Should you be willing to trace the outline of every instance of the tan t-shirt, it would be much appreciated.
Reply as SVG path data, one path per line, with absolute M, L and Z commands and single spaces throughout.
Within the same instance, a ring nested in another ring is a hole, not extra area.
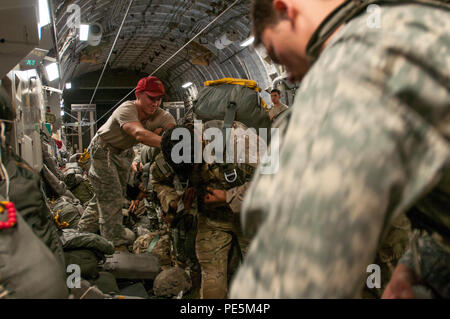
M 174 117 L 168 112 L 160 108 L 153 114 L 151 118 L 143 122 L 139 120 L 137 108 L 135 102 L 137 101 L 126 101 L 115 110 L 106 123 L 99 129 L 97 133 L 105 143 L 107 143 L 116 148 L 126 150 L 139 143 L 135 138 L 127 134 L 122 128 L 124 124 L 132 122 L 140 122 L 147 130 L 152 131 L 160 127 L 166 130 L 169 124 L 176 124 Z
M 275 121 L 276 117 L 284 111 L 288 109 L 288 108 L 285 104 L 281 103 L 280 104 L 278 107 L 272 106 L 272 107 L 269 111 L 269 116 L 273 116 L 273 117 Z

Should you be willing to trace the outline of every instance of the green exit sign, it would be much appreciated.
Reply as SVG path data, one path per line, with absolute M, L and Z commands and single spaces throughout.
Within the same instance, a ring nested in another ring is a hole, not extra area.
M 37 65 L 36 64 L 36 60 L 32 60 L 28 59 L 26 61 L 26 65 L 33 66 Z

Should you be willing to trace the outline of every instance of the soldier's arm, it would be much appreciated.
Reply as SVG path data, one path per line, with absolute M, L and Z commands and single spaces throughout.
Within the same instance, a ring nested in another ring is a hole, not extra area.
M 140 143 L 153 147 L 160 147 L 162 137 L 153 132 L 146 130 L 140 122 L 129 122 L 122 125 L 123 130 L 129 135 L 133 137 Z
M 240 213 L 243 200 L 246 192 L 250 185 L 250 184 L 251 183 L 247 182 L 246 183 L 240 186 L 232 188 L 226 192 L 226 201 L 229 206 L 234 213 Z
M 173 184 L 173 174 L 165 174 L 161 171 L 156 162 L 151 165 L 150 171 L 151 173 L 151 182 L 153 189 L 157 194 L 159 200 L 160 200 L 162 208 L 164 213 L 168 213 L 170 208 L 170 204 L 173 200 L 177 204 L 179 200 L 179 197 L 177 193 Z

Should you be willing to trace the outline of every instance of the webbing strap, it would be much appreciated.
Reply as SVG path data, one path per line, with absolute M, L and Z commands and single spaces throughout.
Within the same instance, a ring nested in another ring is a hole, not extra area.
M 223 145 L 222 154 L 219 150 L 218 155 L 219 157 L 224 158 L 228 144 L 231 131 L 231 129 L 236 117 L 236 111 L 238 106 L 236 101 L 238 94 L 244 87 L 238 85 L 233 88 L 231 93 L 230 100 L 225 112 L 225 116 L 222 129 Z
M 155 236 L 148 247 L 145 252 L 147 253 L 151 253 L 154 248 L 159 240 L 160 236 L 159 234 L 156 236 Z

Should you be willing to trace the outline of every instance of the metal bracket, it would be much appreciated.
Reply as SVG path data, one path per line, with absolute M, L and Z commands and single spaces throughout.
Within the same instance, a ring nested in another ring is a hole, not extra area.
M 237 179 L 237 173 L 235 168 L 232 172 L 227 174 L 225 171 L 224 174 L 225 179 L 228 183 L 232 183 L 236 181 Z M 232 181 L 231 179 L 232 176 Z

